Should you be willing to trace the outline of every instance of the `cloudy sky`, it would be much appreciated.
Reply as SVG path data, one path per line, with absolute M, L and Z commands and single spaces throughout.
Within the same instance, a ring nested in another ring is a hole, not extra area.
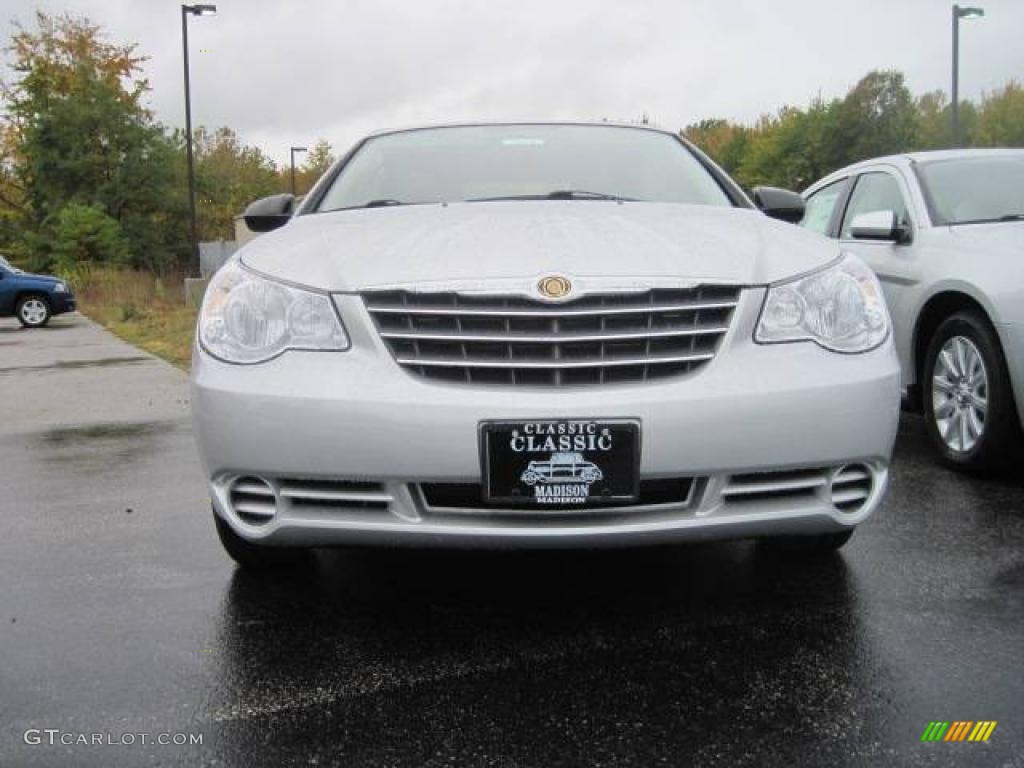
M 700 118 L 718 116 L 747 121 L 787 103 L 802 105 L 819 93 L 826 97 L 841 95 L 872 67 L 902 69 L 915 92 L 950 87 L 950 2 L 939 0 L 462 0 L 218 0 L 218 16 L 190 20 L 194 123 L 231 126 L 279 162 L 287 161 L 288 147 L 327 138 L 339 152 L 368 130 L 399 125 L 478 118 L 603 118 L 633 120 L 645 113 L 657 124 L 674 129 Z M 180 5 L 166 0 L 4 0 L 3 17 L 29 22 L 35 8 L 86 15 L 107 30 L 110 40 L 135 42 L 149 59 L 146 69 L 152 86 L 151 105 L 160 120 L 171 125 L 183 125 Z M 1024 76 L 1024 1 L 982 0 L 987 17 L 961 23 L 961 91 L 970 98 Z

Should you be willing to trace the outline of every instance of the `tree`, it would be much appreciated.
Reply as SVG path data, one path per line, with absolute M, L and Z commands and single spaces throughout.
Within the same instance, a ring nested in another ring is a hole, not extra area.
M 24 191 L 15 177 L 15 169 L 17 161 L 17 137 L 11 122 L 5 121 L 0 124 L 0 244 L 9 245 L 17 241 L 19 221 L 25 210 Z
M 775 116 L 764 116 L 756 126 L 744 156 L 739 164 L 736 174 L 740 183 L 749 187 L 761 184 L 794 189 L 802 189 L 835 167 L 838 103 L 815 100 L 806 111 L 791 107 L 782 108 Z
M 69 203 L 57 215 L 53 252 L 57 268 L 68 272 L 78 266 L 93 263 L 101 263 L 124 266 L 130 262 L 131 248 L 119 224 L 98 206 Z
M 923 94 L 916 99 L 915 106 L 918 116 L 918 139 L 915 149 L 942 149 L 950 147 L 952 142 L 951 111 L 950 105 L 944 92 L 939 90 Z
M 319 139 L 313 146 L 306 155 L 305 162 L 296 168 L 296 191 L 300 196 L 308 192 L 317 181 L 335 161 L 335 157 L 331 151 L 331 145 L 324 139 Z M 279 191 L 291 190 L 290 166 L 284 166 L 279 172 Z
M 860 80 L 843 99 L 815 99 L 806 108 L 785 107 L 773 114 L 763 116 L 752 126 L 739 125 L 720 119 L 702 121 L 687 127 L 683 133 L 705 150 L 744 186 L 769 185 L 800 189 L 835 169 L 863 159 L 926 147 L 948 146 L 949 129 L 942 124 L 949 117 L 941 92 L 926 95 L 915 101 L 905 85 L 902 74 L 890 71 L 873 71 Z M 1010 135 L 1015 111 L 1007 107 L 1007 117 L 992 121 L 1003 127 L 993 130 L 993 135 Z M 962 112 L 962 126 L 970 132 L 975 121 L 972 105 L 966 104 Z
M 83 18 L 68 15 L 52 16 L 38 12 L 35 31 L 17 25 L 6 52 L 13 57 L 14 81 L 3 83 L 2 90 L 13 147 L 9 185 L 18 191 L 17 214 L 22 243 L 38 266 L 46 266 L 54 257 L 52 245 L 61 210 L 70 204 L 96 207 L 119 225 L 131 247 L 133 264 L 158 268 L 187 253 L 183 196 L 174 185 L 176 149 L 141 102 L 149 86 L 140 75 L 143 58 L 135 53 L 135 46 L 106 43 L 98 27 Z
M 314 145 L 308 154 L 302 170 L 316 178 L 319 178 L 335 161 L 335 157 L 331 152 L 331 145 L 324 139 L 319 139 Z
M 983 95 L 981 106 L 974 121 L 972 135 L 977 146 L 996 147 L 1002 146 L 1015 147 L 1024 147 L 1024 87 L 1018 81 L 1011 81 L 1002 89 Z
M 748 148 L 751 131 L 747 128 L 719 118 L 704 120 L 686 127 L 681 133 L 710 156 L 729 173 L 733 174 L 737 171 Z
M 866 159 L 906 151 L 918 143 L 918 117 L 913 99 L 901 73 L 894 71 L 872 71 L 855 85 L 837 108 L 836 129 L 831 138 L 831 149 L 833 168 Z
M 233 239 L 233 219 L 249 202 L 282 190 L 275 164 L 257 148 L 242 145 L 236 133 L 230 128 L 222 127 L 213 132 L 201 127 L 194 133 L 194 147 L 196 162 L 197 200 L 200 240 Z

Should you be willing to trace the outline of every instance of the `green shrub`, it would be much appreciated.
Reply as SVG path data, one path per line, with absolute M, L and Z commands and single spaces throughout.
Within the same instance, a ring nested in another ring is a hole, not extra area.
M 130 262 L 131 254 L 129 244 L 118 222 L 109 216 L 99 206 L 70 203 L 62 208 L 58 214 L 54 234 L 53 250 L 56 267 L 61 271 L 72 270 L 87 264 L 125 265 Z
M 121 320 L 125 322 L 143 319 L 146 314 L 143 310 L 139 309 L 134 303 L 130 302 L 121 306 Z

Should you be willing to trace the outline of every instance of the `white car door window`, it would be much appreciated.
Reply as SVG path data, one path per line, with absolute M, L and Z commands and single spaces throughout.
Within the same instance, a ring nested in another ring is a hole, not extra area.
M 842 179 L 819 190 L 809 197 L 806 202 L 804 216 L 800 222 L 800 226 L 823 235 L 827 235 L 829 226 L 837 203 L 840 198 L 845 187 L 846 179 Z
M 865 213 L 890 210 L 895 212 L 901 223 L 908 223 L 908 209 L 896 178 L 888 173 L 877 171 L 863 174 L 858 178 L 845 213 L 840 235 L 843 240 L 851 238 L 852 221 L 858 216 Z

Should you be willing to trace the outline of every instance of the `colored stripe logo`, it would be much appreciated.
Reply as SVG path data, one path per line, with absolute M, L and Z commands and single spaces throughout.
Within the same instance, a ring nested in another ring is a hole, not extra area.
M 997 721 L 932 721 L 928 725 L 921 737 L 921 742 L 952 741 L 960 742 L 964 741 L 981 742 L 987 741 L 997 725 Z

